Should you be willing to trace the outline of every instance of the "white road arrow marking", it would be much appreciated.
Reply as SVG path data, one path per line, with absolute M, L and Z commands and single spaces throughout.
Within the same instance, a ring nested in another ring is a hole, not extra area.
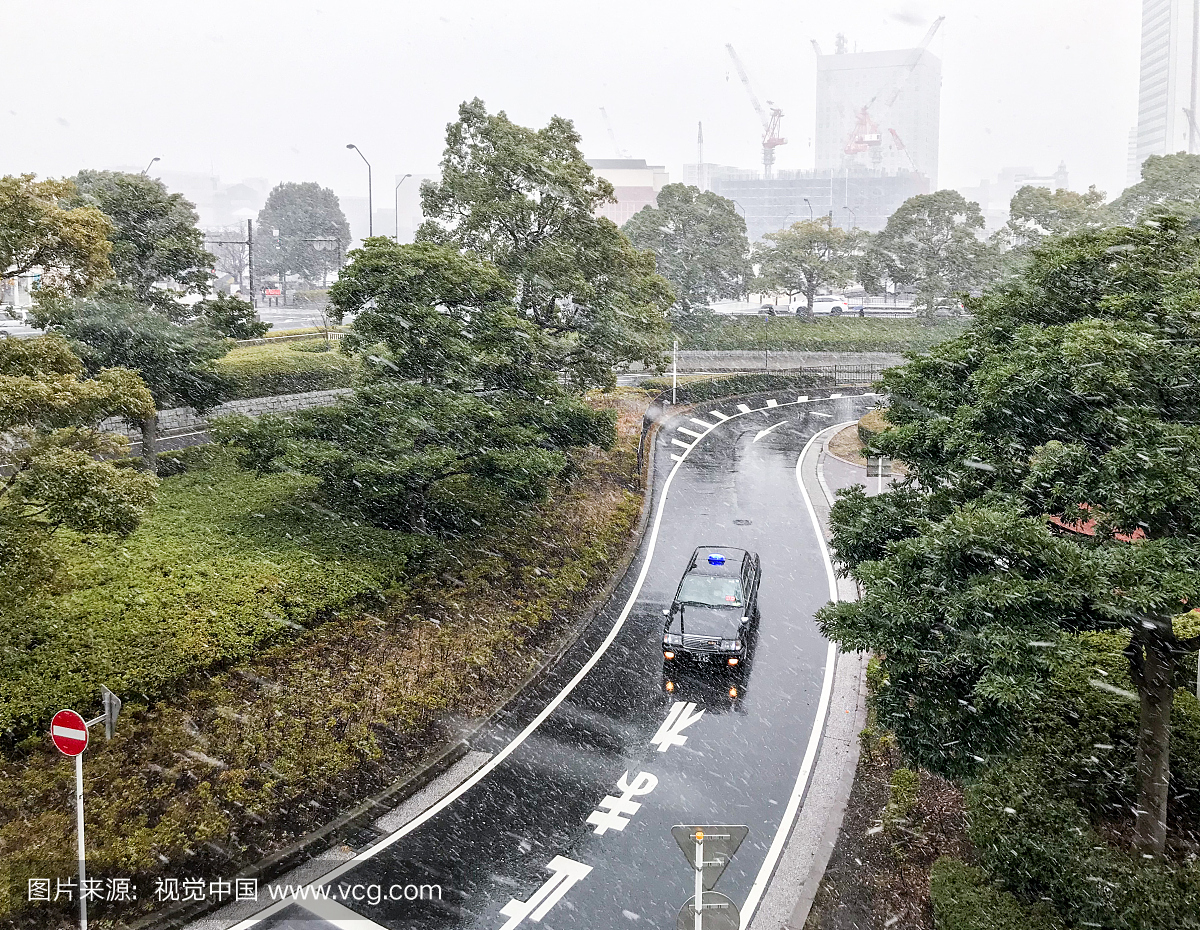
M 602 835 L 609 829 L 623 831 L 630 819 L 641 808 L 641 802 L 631 801 L 633 797 L 650 793 L 657 786 L 658 780 L 652 773 L 640 772 L 631 786 L 628 781 L 629 773 L 625 772 L 619 781 L 617 786 L 622 795 L 618 797 L 607 794 L 596 810 L 589 815 L 587 822 L 595 825 L 594 833 Z
M 657 731 L 651 742 L 660 752 L 664 752 L 672 746 L 682 746 L 688 737 L 680 735 L 682 731 L 700 719 L 704 713 L 704 709 L 696 710 L 695 702 L 674 702 L 667 718 Z
M 776 429 L 782 426 L 789 421 L 783 420 L 769 427 L 759 431 L 754 437 L 753 442 L 756 442 Z
M 555 856 L 546 867 L 556 874 L 535 891 L 526 903 L 512 898 L 501 910 L 500 915 L 511 918 L 501 926 L 500 930 L 513 930 L 527 917 L 534 922 L 540 922 L 554 905 L 558 903 L 571 887 L 592 871 L 592 867 L 561 856 Z

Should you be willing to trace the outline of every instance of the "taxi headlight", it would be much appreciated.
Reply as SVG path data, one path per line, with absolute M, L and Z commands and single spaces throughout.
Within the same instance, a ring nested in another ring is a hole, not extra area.
M 742 641 L 735 639 L 731 640 L 727 639 L 721 641 L 721 649 L 725 651 L 740 651 L 742 647 Z
M 663 635 L 663 641 L 664 645 L 681 645 L 683 641 L 682 634 L 672 634 L 668 633 Z

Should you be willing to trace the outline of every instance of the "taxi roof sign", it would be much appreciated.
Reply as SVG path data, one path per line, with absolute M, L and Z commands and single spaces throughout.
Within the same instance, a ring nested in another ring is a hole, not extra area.
M 723 565 L 727 559 L 723 554 L 717 553 L 712 553 L 708 555 L 708 563 L 714 565 Z

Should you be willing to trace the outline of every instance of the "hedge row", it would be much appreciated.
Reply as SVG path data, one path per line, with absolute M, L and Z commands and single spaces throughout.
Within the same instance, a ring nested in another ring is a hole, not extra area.
M 759 350 L 768 349 L 797 351 L 878 352 L 926 351 L 935 344 L 961 334 L 967 326 L 959 321 L 926 322 L 907 318 L 819 318 L 811 322 L 800 317 L 739 317 L 718 319 L 702 330 L 681 334 L 680 348 L 688 350 Z
M 211 465 L 162 482 L 155 511 L 129 539 L 61 536 L 59 549 L 66 564 L 66 590 L 49 597 L 13 622 L 0 655 L 0 733 L 17 739 L 42 730 L 47 717 L 62 706 L 93 707 L 102 683 L 125 697 L 151 699 L 192 673 L 251 655 L 266 641 L 312 624 L 363 596 L 388 589 L 411 572 L 410 560 L 419 558 L 429 545 L 418 538 L 350 523 L 318 505 L 310 492 L 316 480 L 287 473 L 260 478 L 237 469 L 224 452 L 210 447 Z
M 818 371 L 808 372 L 799 371 L 794 373 L 749 373 L 680 382 L 676 391 L 676 402 L 686 404 L 727 397 L 773 391 L 798 391 L 808 389 L 817 389 L 859 383 L 861 379 L 844 376 L 836 379 L 831 372 Z M 656 394 L 671 391 L 671 380 L 666 378 L 653 378 L 642 382 L 640 388 L 649 393 Z
M 338 344 L 316 338 L 312 340 L 289 341 L 285 343 L 238 347 L 216 362 L 217 369 L 231 382 L 232 389 L 228 399 L 253 398 L 349 387 L 358 366 L 357 359 L 338 351 Z

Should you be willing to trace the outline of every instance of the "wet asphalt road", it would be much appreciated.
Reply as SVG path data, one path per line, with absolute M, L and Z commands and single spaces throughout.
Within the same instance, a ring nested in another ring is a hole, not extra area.
M 746 823 L 751 832 L 715 888 L 743 906 L 781 823 L 812 730 L 829 648 L 812 616 L 829 599 L 826 571 L 797 481 L 796 462 L 809 437 L 830 425 L 862 416 L 874 398 L 853 396 L 764 409 L 722 423 L 693 447 L 672 478 L 664 505 L 661 490 L 682 448 L 671 441 L 694 442 L 676 427 L 704 432 L 685 415 L 663 425 L 656 443 L 655 505 L 662 522 L 641 592 L 614 641 L 570 694 L 495 769 L 433 817 L 342 875 L 330 886 L 366 884 L 441 886 L 441 901 L 341 902 L 384 928 L 596 930 L 600 928 L 674 928 L 677 912 L 692 894 L 692 871 L 669 833 L 674 823 Z M 747 548 L 762 556 L 761 618 L 753 654 L 740 673 L 680 670 L 661 656 L 663 615 L 694 546 L 713 544 Z M 606 639 L 629 597 L 649 550 L 650 531 L 637 559 L 611 601 L 546 680 L 522 696 L 471 748 L 495 753 L 507 746 L 560 692 Z M 274 930 L 331 926 L 292 906 L 256 925 Z M 606 828 L 605 796 L 622 796 L 642 806 L 623 814 L 624 829 Z M 695 703 L 679 712 L 676 740 L 654 742 L 677 701 Z M 699 407 L 692 415 L 713 424 L 711 409 L 732 417 L 738 408 L 728 401 Z M 522 901 L 543 907 L 522 916 Z M 617 787 L 623 776 L 640 794 Z

